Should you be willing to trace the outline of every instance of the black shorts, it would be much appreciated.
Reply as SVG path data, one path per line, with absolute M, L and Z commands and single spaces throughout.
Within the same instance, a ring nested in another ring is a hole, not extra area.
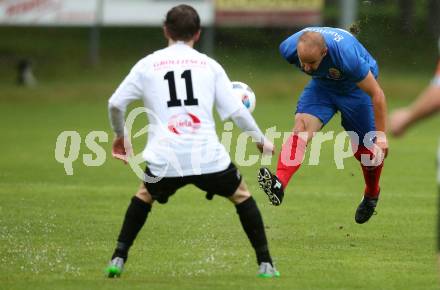
M 212 199 L 214 195 L 219 195 L 225 197 L 230 197 L 235 193 L 240 184 L 242 179 L 241 175 L 235 165 L 232 163 L 225 170 L 218 172 L 206 174 L 177 177 L 164 177 L 155 183 L 151 183 L 143 182 L 146 188 L 154 200 L 156 200 L 160 203 L 166 203 L 169 197 L 173 195 L 177 190 L 189 184 L 192 184 L 196 186 L 200 189 L 206 192 L 207 199 Z M 145 172 L 149 176 L 155 177 L 151 172 L 147 166 Z

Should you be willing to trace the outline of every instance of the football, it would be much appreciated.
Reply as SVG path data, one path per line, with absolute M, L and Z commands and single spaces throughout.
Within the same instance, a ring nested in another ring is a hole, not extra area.
M 236 97 L 240 99 L 245 107 L 251 112 L 253 112 L 255 108 L 256 104 L 256 97 L 254 91 L 246 84 L 242 82 L 237 81 L 233 81 L 232 84 L 234 93 Z

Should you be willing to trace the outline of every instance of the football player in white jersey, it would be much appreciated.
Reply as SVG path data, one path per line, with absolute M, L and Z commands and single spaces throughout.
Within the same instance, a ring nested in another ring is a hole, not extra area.
M 436 72 L 431 82 L 410 106 L 397 109 L 391 115 L 389 120 L 391 133 L 396 136 L 402 136 L 409 127 L 423 119 L 432 115 L 440 110 L 440 58 L 439 58 Z M 440 38 L 439 40 L 439 56 L 440 54 Z
M 394 136 L 399 137 L 403 136 L 408 129 L 422 120 L 436 113 L 440 112 L 440 37 L 438 38 L 438 45 L 439 57 L 437 61 L 437 67 L 436 72 L 429 86 L 426 87 L 412 103 L 412 104 L 406 107 L 399 108 L 392 113 L 389 120 L 390 131 Z M 439 275 L 440 273 L 440 208 L 437 209 L 437 245 L 438 265 Z M 439 143 L 437 158 L 438 165 L 437 170 L 437 181 L 440 194 L 440 145 Z M 440 200 L 438 203 L 440 207 Z
M 269 251 L 262 218 L 259 210 L 240 174 L 216 134 L 213 113 L 214 106 L 222 120 L 230 118 L 242 130 L 248 132 L 256 143 L 259 151 L 273 154 L 274 148 L 272 143 L 266 139 L 250 114 L 238 98 L 234 97 L 231 83 L 222 66 L 209 57 L 193 49 L 194 43 L 198 41 L 200 36 L 200 19 L 195 9 L 187 5 L 179 5 L 168 11 L 164 25 L 164 34 L 168 41 L 168 47 L 157 51 L 140 60 L 133 68 L 111 97 L 109 101 L 109 111 L 112 127 L 116 135 L 113 145 L 113 156 L 126 162 L 129 151 L 126 135 L 124 118 L 127 105 L 136 100 L 142 100 L 149 120 L 149 131 L 147 145 L 142 155 L 147 164 L 144 181 L 133 198 L 126 212 L 121 231 L 117 240 L 117 245 L 107 269 L 108 278 L 120 276 L 130 248 L 146 220 L 154 201 L 164 203 L 180 188 L 188 184 L 193 184 L 205 192 L 209 200 L 215 195 L 226 197 L 234 204 L 243 228 L 255 251 L 259 268 L 258 277 L 278 277 L 279 273 L 273 265 Z M 147 182 L 150 177 L 158 178 L 158 182 Z

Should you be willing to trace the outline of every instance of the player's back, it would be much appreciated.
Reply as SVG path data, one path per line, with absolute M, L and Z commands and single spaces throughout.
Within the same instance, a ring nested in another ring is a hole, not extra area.
M 211 59 L 188 46 L 182 43 L 177 43 L 166 48 L 155 52 L 143 60 L 143 64 L 142 73 L 145 78 L 144 91 L 144 102 L 147 108 L 151 109 L 164 122 L 168 121 L 171 116 L 191 112 L 195 113 L 199 118 L 208 119 L 212 118 L 212 109 L 215 98 L 215 73 Z
M 168 176 L 190 175 L 220 171 L 226 168 L 230 164 L 230 159 L 224 148 L 220 143 L 216 134 L 213 113 L 215 103 L 222 118 L 228 115 L 237 108 L 236 104 L 231 104 L 229 108 L 218 108 L 222 92 L 232 95 L 230 82 L 221 66 L 216 62 L 207 56 L 198 52 L 181 41 L 166 48 L 159 50 L 143 59 L 135 66 L 130 74 L 135 76 L 142 92 L 142 100 L 146 108 L 149 121 L 149 133 L 147 146 L 143 155 L 153 173 Z
M 294 34 L 281 43 L 280 47 L 280 51 L 283 57 L 289 62 L 301 68 L 301 65 L 298 57 L 297 46 L 300 36 L 307 31 L 317 32 L 321 34 L 328 49 L 326 56 L 322 60 L 318 69 L 311 74 L 315 80 L 329 88 L 333 88 L 339 90 L 351 89 L 358 82 L 362 80 L 370 70 L 376 78 L 378 74 L 378 67 L 376 61 L 361 43 L 352 34 L 345 30 L 337 28 L 327 27 L 308 27 Z

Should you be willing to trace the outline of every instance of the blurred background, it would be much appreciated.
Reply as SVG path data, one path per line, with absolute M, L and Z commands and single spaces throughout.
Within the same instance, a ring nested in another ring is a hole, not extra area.
M 254 66 L 278 66 L 282 61 L 277 52 L 278 45 L 285 37 L 303 27 L 320 25 L 346 28 L 355 22 L 360 29 L 359 38 L 378 60 L 382 69 L 404 72 L 433 72 L 437 55 L 437 41 L 440 30 L 440 0 L 379 0 L 365 1 L 343 0 L 279 0 L 275 1 L 261 0 L 249 1 L 212 0 L 187 1 L 199 10 L 204 27 L 204 32 L 199 49 L 218 58 L 224 64 L 240 62 Z M 0 4 L 0 32 L 2 36 L 0 43 L 0 84 L 7 85 L 17 81 L 17 69 L 24 60 L 29 62 L 39 83 L 44 84 L 48 82 L 70 78 L 97 76 L 105 79 L 113 74 L 126 72 L 139 58 L 166 44 L 162 36 L 161 25 L 167 9 L 182 1 L 131 0 L 127 1 L 107 0 L 2 0 Z

